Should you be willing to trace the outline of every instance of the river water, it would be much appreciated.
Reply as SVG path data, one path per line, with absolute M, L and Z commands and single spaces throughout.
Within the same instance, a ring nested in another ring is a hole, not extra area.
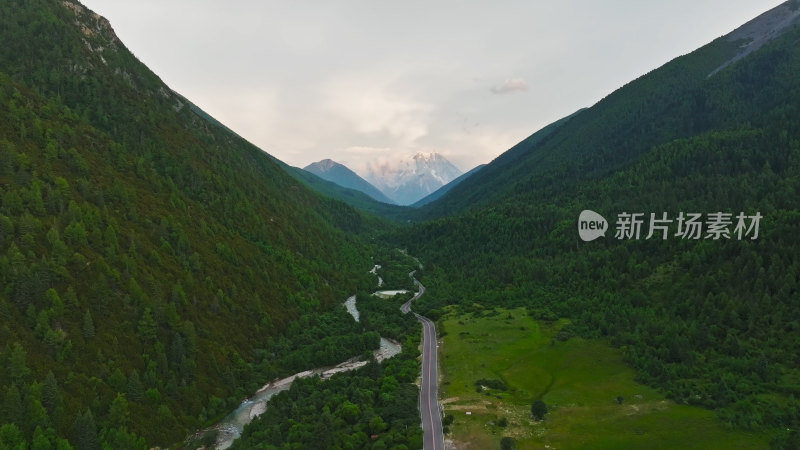
M 244 427 L 264 412 L 270 399 L 278 393 L 289 389 L 295 379 L 318 375 L 325 380 L 337 373 L 353 370 L 366 365 L 368 361 L 359 361 L 354 358 L 331 367 L 321 367 L 298 373 L 282 379 L 274 380 L 262 387 L 251 397 L 246 399 L 232 412 L 215 425 L 194 435 L 199 438 L 207 431 L 217 430 L 218 434 L 215 449 L 220 450 L 227 449 L 233 444 L 234 440 L 240 437 Z M 373 354 L 378 362 L 392 357 L 401 352 L 401 346 L 399 342 L 381 337 L 379 349 L 375 350 Z M 352 296 L 343 304 L 355 320 L 359 321 L 360 315 L 356 305 L 356 297 Z
M 381 265 L 375 265 L 370 271 L 370 273 L 376 274 L 378 282 L 378 286 L 379 288 L 383 286 L 384 283 L 382 278 L 378 275 L 377 270 L 381 268 Z

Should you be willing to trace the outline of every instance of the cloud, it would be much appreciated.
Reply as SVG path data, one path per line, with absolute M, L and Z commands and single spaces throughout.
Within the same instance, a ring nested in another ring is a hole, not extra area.
M 355 77 L 348 79 L 338 79 L 328 83 L 324 88 L 325 106 L 329 114 L 347 122 L 349 128 L 362 137 L 382 135 L 392 147 L 399 145 L 410 145 L 428 134 L 433 106 L 410 95 L 398 91 L 389 86 L 389 83 Z
M 385 147 L 357 146 L 351 146 L 346 148 L 342 151 L 344 154 L 358 156 L 371 156 L 384 154 L 391 152 L 392 148 Z
M 344 157 L 340 162 L 363 177 L 368 173 L 370 168 L 374 168 L 392 162 L 400 160 L 413 154 L 410 149 L 406 148 L 396 149 L 398 148 L 361 146 L 352 146 L 344 149 L 341 153 Z
M 505 80 L 502 84 L 493 87 L 489 90 L 494 94 L 502 94 L 518 92 L 524 92 L 528 90 L 528 83 L 522 78 L 511 78 Z

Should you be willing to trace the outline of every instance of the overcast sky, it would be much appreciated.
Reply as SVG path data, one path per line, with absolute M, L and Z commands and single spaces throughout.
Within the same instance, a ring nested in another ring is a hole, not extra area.
M 123 0 L 82 0 L 85 5 L 107 18 L 128 48 L 174 89 L 251 142 L 289 164 L 301 167 L 327 157 L 361 171 L 365 161 L 436 150 L 464 171 L 491 160 L 543 126 L 595 102 L 635 78 L 730 31 L 782 1 L 752 0 L 684 0 L 662 1 L 623 0 L 481 1 L 404 1 Z

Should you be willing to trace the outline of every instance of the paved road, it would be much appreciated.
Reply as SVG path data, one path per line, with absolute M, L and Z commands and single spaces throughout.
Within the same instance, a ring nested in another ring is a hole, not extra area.
M 423 450 L 444 450 L 443 430 L 438 402 L 438 379 L 437 346 L 436 332 L 434 323 L 426 317 L 414 313 L 415 317 L 422 323 L 423 331 L 422 373 L 419 406 L 422 420 L 423 436 Z M 402 305 L 401 310 L 404 314 L 410 312 L 411 304 L 425 293 L 425 287 L 414 278 L 414 282 L 420 290 L 411 300 Z M 414 277 L 412 272 L 410 276 Z
M 419 289 L 415 296 L 402 305 L 400 309 L 404 314 L 410 312 L 410 308 L 412 303 L 413 302 L 421 297 L 425 292 L 425 287 L 415 279 L 413 277 L 414 272 L 412 272 L 408 275 L 414 280 L 414 283 Z

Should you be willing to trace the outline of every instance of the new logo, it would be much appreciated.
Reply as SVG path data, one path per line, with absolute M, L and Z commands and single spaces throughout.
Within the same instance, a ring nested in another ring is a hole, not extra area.
M 592 241 L 600 237 L 605 237 L 605 234 L 608 228 L 608 223 L 604 217 L 597 213 L 591 210 L 584 210 L 579 214 L 578 227 L 579 235 L 582 240 L 586 242 Z

